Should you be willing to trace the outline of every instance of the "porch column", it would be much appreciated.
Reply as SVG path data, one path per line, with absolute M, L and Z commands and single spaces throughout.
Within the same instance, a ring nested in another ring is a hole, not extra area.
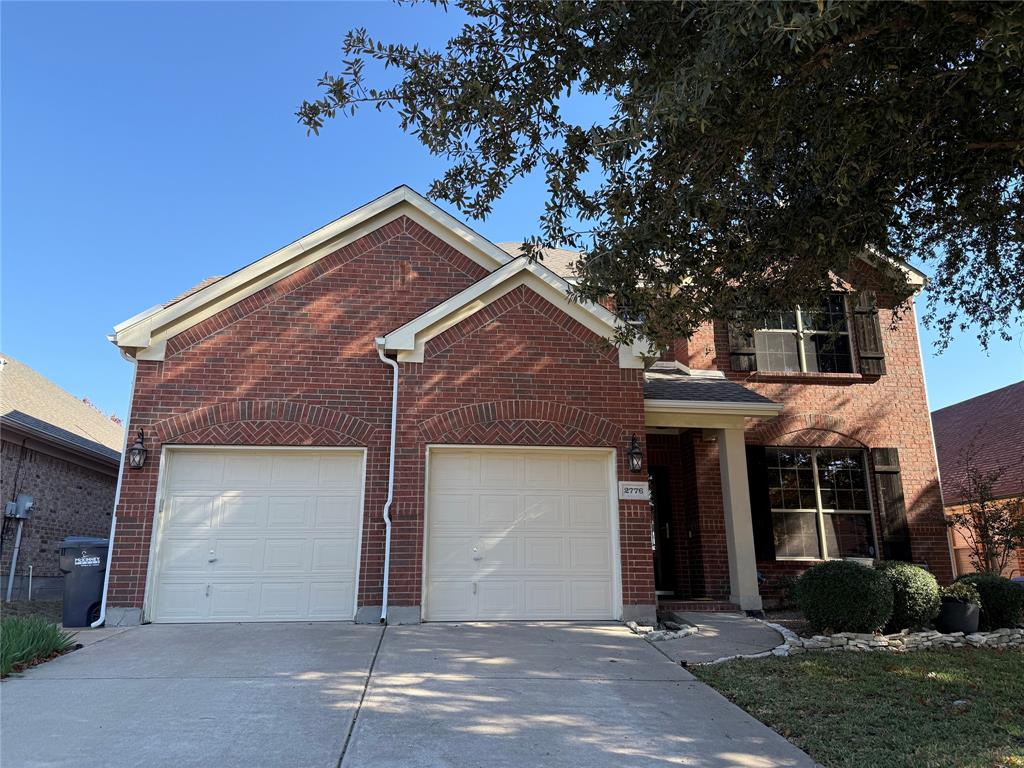
M 724 428 L 717 431 L 720 459 L 720 468 L 730 580 L 730 602 L 738 604 L 743 611 L 759 611 L 762 607 L 762 602 L 759 594 L 745 451 L 743 428 Z

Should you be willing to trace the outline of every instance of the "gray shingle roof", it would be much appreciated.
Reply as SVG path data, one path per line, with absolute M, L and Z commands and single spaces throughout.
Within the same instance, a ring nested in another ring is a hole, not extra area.
M 724 378 L 693 376 L 680 372 L 671 372 L 664 370 L 647 370 L 645 374 L 645 399 L 654 400 L 664 400 L 756 404 L 769 404 L 773 401 L 737 383 Z
M 117 461 L 123 446 L 124 434 L 123 427 L 115 423 L 91 406 L 77 398 L 26 365 L 6 355 L 0 355 L 0 417 L 6 423 L 24 428 L 105 458 Z
M 543 265 L 564 279 L 571 280 L 576 276 L 574 266 L 581 259 L 582 254 L 576 251 L 557 248 L 547 248 L 542 250 L 543 257 L 540 261 Z M 524 242 L 503 242 L 496 245 L 512 256 L 517 257 L 523 254 Z

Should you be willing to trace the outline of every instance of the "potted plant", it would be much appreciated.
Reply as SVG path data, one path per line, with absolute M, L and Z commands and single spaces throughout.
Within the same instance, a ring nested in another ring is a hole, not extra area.
M 962 632 L 966 634 L 977 632 L 979 624 L 981 601 L 978 590 L 971 584 L 960 581 L 942 589 L 941 606 L 936 622 L 937 629 L 944 633 Z

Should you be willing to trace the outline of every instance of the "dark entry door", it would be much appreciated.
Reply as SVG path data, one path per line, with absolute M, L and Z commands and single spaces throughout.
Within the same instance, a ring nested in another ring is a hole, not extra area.
M 655 576 L 655 586 L 657 593 L 672 594 L 675 588 L 675 562 L 672 537 L 674 533 L 671 526 L 672 516 L 672 503 L 668 469 L 664 467 L 651 467 L 650 474 L 653 531 L 652 541 Z

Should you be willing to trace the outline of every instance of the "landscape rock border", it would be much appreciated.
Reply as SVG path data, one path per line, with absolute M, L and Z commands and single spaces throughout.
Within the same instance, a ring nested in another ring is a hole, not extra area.
M 946 634 L 933 630 L 917 632 L 904 631 L 888 635 L 845 632 L 828 635 L 818 635 L 808 638 L 799 637 L 789 629 L 767 622 L 763 623 L 782 634 L 785 641 L 771 651 L 772 655 L 782 657 L 816 651 L 879 652 L 900 653 L 935 648 L 954 648 L 965 647 L 997 649 L 1024 648 L 1024 628 L 1005 628 L 987 632 L 979 632 L 965 635 L 961 632 Z
M 690 624 L 684 625 L 676 623 L 666 622 L 666 624 L 671 624 L 679 629 L 658 629 L 652 626 L 639 624 L 634 621 L 629 621 L 625 624 L 632 632 L 642 637 L 649 642 L 657 642 L 678 639 L 690 636 L 698 632 L 698 627 Z

